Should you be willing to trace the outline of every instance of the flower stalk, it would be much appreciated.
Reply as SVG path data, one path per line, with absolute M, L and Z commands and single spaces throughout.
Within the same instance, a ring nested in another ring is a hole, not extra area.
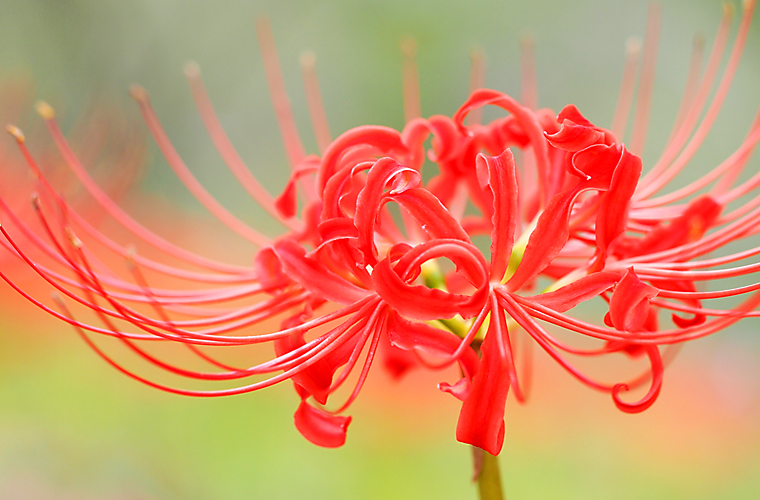
M 473 460 L 479 496 L 480 500 L 502 500 L 506 498 L 503 493 L 498 456 L 494 456 L 480 448 L 473 447 Z

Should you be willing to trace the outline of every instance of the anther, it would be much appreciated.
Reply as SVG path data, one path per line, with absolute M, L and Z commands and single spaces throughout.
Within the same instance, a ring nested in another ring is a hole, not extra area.
M 733 17 L 735 10 L 734 4 L 731 2 L 724 2 L 723 5 L 724 16 Z M 746 9 L 754 2 L 746 1 L 744 2 L 743 3 L 743 7 Z
M 17 142 L 21 143 L 25 143 L 25 137 L 23 132 L 15 125 L 10 124 L 6 126 L 6 131 L 10 134 L 15 138 Z
M 71 243 L 76 249 L 80 249 L 83 245 L 80 239 L 75 235 L 73 231 L 70 227 L 66 227 L 65 232 Z
M 129 94 L 130 92 L 131 97 L 138 101 L 140 103 L 149 103 L 149 95 L 147 91 L 141 86 L 136 84 L 130 86 Z
M 43 101 L 38 101 L 35 106 L 35 109 L 40 116 L 47 121 L 55 119 L 55 111 L 47 102 Z
M 315 54 L 311 51 L 304 51 L 300 56 L 300 64 L 302 68 L 307 69 L 311 69 L 315 67 L 316 63 L 316 59 Z
M 640 37 L 633 36 L 628 38 L 626 42 L 626 54 L 630 56 L 638 55 L 641 51 L 642 47 L 642 41 Z
M 126 249 L 126 260 L 127 266 L 129 270 L 133 270 L 135 267 L 135 258 L 137 251 L 134 245 L 129 245 Z
M 193 80 L 198 78 L 200 74 L 200 69 L 197 63 L 193 61 L 189 61 L 184 67 L 184 73 L 187 78 Z

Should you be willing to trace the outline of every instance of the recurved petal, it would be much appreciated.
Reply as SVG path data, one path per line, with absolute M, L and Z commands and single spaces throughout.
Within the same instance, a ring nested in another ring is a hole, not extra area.
M 347 428 L 351 421 L 351 416 L 339 416 L 333 415 L 313 407 L 303 400 L 300 405 L 294 416 L 296 429 L 308 440 L 317 445 L 328 448 L 334 448 L 339 447 L 345 444 Z
M 354 223 L 358 231 L 358 245 L 365 257 L 365 262 L 373 266 L 377 259 L 377 251 L 374 244 L 375 226 L 385 197 L 401 193 L 419 184 L 421 179 L 420 175 L 416 170 L 403 166 L 394 159 L 386 157 L 377 161 L 368 172 L 366 183 L 358 195 Z M 391 190 L 386 194 L 387 188 Z
M 388 320 L 388 333 L 391 344 L 406 351 L 419 351 L 435 356 L 448 356 L 454 353 L 463 340 L 450 332 L 435 328 L 423 323 L 408 321 L 395 312 L 390 312 Z M 458 360 L 466 378 L 471 378 L 477 370 L 478 358 L 474 350 L 468 347 L 463 352 Z
M 546 138 L 553 147 L 570 152 L 576 152 L 594 144 L 603 143 L 604 137 L 604 133 L 591 126 L 580 125 L 570 120 L 564 120 L 559 131 L 554 134 L 545 134 Z
M 457 440 L 464 443 L 479 447 L 495 456 L 501 451 L 505 432 L 504 413 L 510 382 L 508 365 L 500 356 L 494 327 L 489 325 L 489 329 L 481 346 L 482 355 L 477 373 L 474 378 L 468 395 L 464 402 L 459 416 L 456 433 Z M 496 324 L 492 320 L 491 325 Z
M 537 304 L 544 306 L 559 312 L 564 312 L 571 309 L 580 303 L 591 299 L 598 296 L 603 292 L 613 287 L 620 279 L 620 275 L 613 272 L 602 271 L 593 273 L 554 291 L 526 298 Z
M 283 218 L 288 219 L 294 217 L 297 212 L 297 192 L 295 179 L 291 178 L 286 185 L 285 189 L 283 191 L 274 201 L 275 207 L 277 211 Z
M 268 289 L 275 289 L 287 285 L 290 281 L 284 272 L 280 261 L 274 249 L 270 247 L 264 247 L 257 252 L 253 260 L 253 266 L 257 277 L 262 286 Z
M 609 189 L 602 196 L 596 220 L 596 240 L 597 246 L 602 253 L 606 254 L 607 249 L 611 242 L 625 231 L 630 203 L 637 186 L 642 170 L 642 162 L 640 158 L 630 153 L 623 148 L 622 154 L 612 176 Z
M 610 300 L 610 306 L 609 317 L 612 324 L 616 329 L 631 332 L 640 331 L 646 322 L 649 314 L 650 305 L 648 301 L 658 295 L 658 290 L 640 280 L 632 268 L 629 268 L 614 290 Z
M 512 251 L 519 215 L 517 173 L 513 153 L 508 149 L 498 156 L 492 156 L 478 155 L 476 162 L 480 177 L 481 171 L 487 174 L 487 187 L 491 192 L 493 199 L 493 213 L 491 219 L 493 226 L 491 233 L 491 255 L 490 274 L 492 280 L 501 280 L 505 273 Z
M 293 382 L 299 385 L 304 394 L 311 395 L 321 404 L 326 403 L 334 372 L 324 358 L 313 364 L 292 377 Z M 275 351 L 277 356 L 282 356 L 305 345 L 303 334 L 295 333 L 295 334 L 275 340 L 274 345 Z M 284 328 L 295 326 L 301 321 L 283 325 Z
M 557 116 L 557 122 L 562 123 L 567 120 L 569 120 L 578 125 L 595 129 L 603 134 L 604 138 L 604 144 L 609 145 L 618 142 L 614 136 L 610 131 L 597 126 L 592 123 L 582 115 L 575 105 L 566 105 Z
M 551 199 L 538 219 L 537 225 L 529 239 L 522 259 L 515 273 L 506 284 L 509 291 L 515 291 L 519 289 L 545 269 L 566 244 L 569 237 L 569 220 L 573 203 L 578 192 L 567 192 L 558 194 Z
M 422 188 L 411 188 L 401 192 L 392 194 L 391 198 L 404 208 L 420 225 L 425 232 L 433 238 L 456 239 L 470 243 L 470 238 L 458 222 L 436 197 L 427 190 Z
M 304 248 L 296 242 L 286 239 L 275 244 L 275 250 L 288 276 L 299 284 L 305 289 L 317 296 L 326 300 L 348 305 L 367 297 L 371 293 L 354 285 L 331 271 L 315 258 L 307 257 Z
M 409 153 L 402 136 L 398 131 L 387 127 L 377 126 L 361 126 L 347 131 L 335 140 L 325 152 L 317 176 L 317 184 L 319 192 L 323 191 L 328 180 L 335 172 L 336 166 L 345 152 L 357 146 L 370 146 L 378 156 L 390 156 L 398 158 Z
M 381 298 L 395 310 L 407 317 L 424 321 L 443 319 L 449 319 L 459 314 L 466 318 L 473 317 L 478 313 L 487 292 L 477 291 L 475 295 L 471 296 L 450 293 L 418 285 L 409 285 L 403 281 L 390 265 L 390 260 L 387 258 L 380 261 L 374 269 L 372 275 L 372 281 L 376 291 Z

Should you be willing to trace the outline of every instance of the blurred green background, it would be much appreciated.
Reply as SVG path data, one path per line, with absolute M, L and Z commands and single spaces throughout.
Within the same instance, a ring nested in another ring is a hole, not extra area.
M 218 1 L 2 0 L 0 22 L 0 79 L 27 77 L 34 85 L 33 96 L 50 101 L 58 110 L 65 131 L 96 97 L 119 103 L 125 116 L 137 120 L 136 106 L 125 92 L 134 81 L 144 86 L 177 149 L 203 184 L 244 220 L 261 227 L 262 216 L 228 174 L 200 123 L 181 70 L 188 59 L 198 62 L 220 119 L 244 159 L 272 193 L 283 188 L 287 167 L 266 88 L 253 21 L 264 14 L 270 18 L 294 113 L 308 151 L 315 153 L 297 59 L 306 48 L 314 52 L 332 135 L 363 123 L 403 127 L 400 41 L 405 35 L 417 39 L 423 115 L 452 114 L 467 96 L 470 49 L 481 46 L 487 55 L 487 86 L 519 96 L 519 40 L 525 34 L 535 38 L 540 105 L 558 110 L 572 102 L 597 124 L 609 126 L 618 92 L 626 38 L 645 33 L 646 1 L 351 1 L 335 2 Z M 347 446 L 337 450 L 318 449 L 300 437 L 291 423 L 298 399 L 288 385 L 240 397 L 212 400 L 183 398 L 160 393 L 126 379 L 94 356 L 70 330 L 42 316 L 2 286 L 0 310 L 0 499 L 111 499 L 474 498 L 469 449 L 454 440 L 458 403 L 434 388 L 446 375 L 418 373 L 399 383 L 389 382 L 379 369 L 353 409 Z M 508 498 L 711 498 L 760 498 L 760 344 L 757 321 L 747 321 L 730 331 L 688 345 L 666 375 L 660 400 L 643 415 L 621 415 L 608 398 L 578 385 L 551 362 L 539 356 L 532 400 L 525 406 L 508 402 L 506 443 L 501 462 Z M 662 1 L 663 20 L 651 128 L 644 159 L 650 165 L 664 144 L 675 116 L 686 75 L 693 35 L 702 32 L 709 47 L 721 16 L 720 1 Z M 738 146 L 760 101 L 760 20 L 752 28 L 745 55 L 718 121 L 693 163 L 693 176 L 714 166 Z M 182 209 L 203 221 L 206 216 L 178 182 L 149 139 L 148 165 L 138 200 L 129 202 L 138 214 L 141 199 L 167 208 L 167 222 Z M 253 249 L 241 242 L 227 252 L 229 235 L 218 234 L 221 248 L 206 248 L 215 241 L 206 234 L 186 240 L 203 252 L 247 263 Z

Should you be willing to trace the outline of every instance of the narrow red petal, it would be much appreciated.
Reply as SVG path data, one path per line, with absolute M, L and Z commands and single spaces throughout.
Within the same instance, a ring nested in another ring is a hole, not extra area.
M 616 273 L 603 271 L 590 274 L 574 282 L 564 286 L 554 291 L 530 297 L 525 297 L 525 299 L 537 304 L 550 308 L 558 312 L 564 312 L 571 309 L 580 303 L 591 299 L 598 296 L 603 292 L 613 287 L 620 279 L 620 275 Z
M 452 238 L 470 243 L 470 238 L 458 222 L 435 196 L 425 189 L 421 188 L 411 188 L 400 193 L 391 195 L 392 199 L 400 205 L 419 223 L 423 230 L 433 238 L 444 239 Z
M 297 212 L 297 191 L 295 179 L 291 178 L 283 191 L 274 201 L 274 205 L 279 215 L 286 219 L 294 217 Z
M 409 321 L 401 317 L 395 312 L 390 312 L 388 322 L 388 333 L 391 344 L 405 351 L 411 351 L 415 350 L 436 356 L 448 356 L 452 354 L 460 347 L 462 340 L 453 333 L 429 326 L 423 323 Z M 466 378 L 471 378 L 476 372 L 478 364 L 478 358 L 474 350 L 468 346 L 458 360 Z
M 490 271 L 491 279 L 500 281 L 505 274 L 513 246 L 519 215 L 519 197 L 516 166 L 512 152 L 508 149 L 498 156 L 477 155 L 477 170 L 487 170 L 488 187 L 493 197 L 493 212 L 491 219 L 493 226 L 491 233 L 491 260 Z
M 506 401 L 510 385 L 509 366 L 500 356 L 494 327 L 489 325 L 489 329 L 481 346 L 482 355 L 479 368 L 473 380 L 468 396 L 464 402 L 459 416 L 456 433 L 457 440 L 464 443 L 479 447 L 494 455 L 498 455 L 502 448 L 505 431 L 504 415 Z M 494 325 L 496 321 L 492 321 L 490 325 Z
M 619 330 L 633 332 L 641 330 L 647 320 L 649 313 L 649 300 L 653 298 L 658 294 L 658 290 L 640 280 L 633 270 L 633 268 L 629 268 L 626 273 L 617 285 L 610 299 L 610 319 L 614 327 Z
M 413 169 L 403 166 L 394 159 L 385 157 L 377 161 L 368 172 L 365 187 L 358 193 L 354 223 L 358 231 L 358 245 L 365 257 L 365 264 L 374 265 L 377 260 L 377 252 L 374 242 L 375 227 L 386 195 L 386 189 L 390 187 L 390 195 L 401 193 L 412 187 L 419 185 L 421 178 L 419 173 Z
M 546 134 L 546 138 L 553 147 L 570 152 L 576 152 L 594 144 L 603 143 L 604 137 L 604 133 L 598 130 L 594 127 L 580 125 L 569 120 L 565 120 L 557 133 L 550 135 Z
M 408 150 L 400 133 L 393 129 L 380 126 L 361 126 L 347 131 L 335 140 L 325 152 L 317 176 L 317 187 L 320 192 L 324 191 L 326 183 L 335 172 L 336 165 L 347 151 L 356 146 L 368 146 L 375 150 L 378 157 L 385 156 L 397 157 L 407 154 Z
M 334 448 L 339 447 L 345 444 L 347 428 L 351 421 L 351 416 L 335 416 L 313 407 L 303 400 L 294 416 L 296 429 L 308 440 L 316 445 L 328 448 Z
M 369 292 L 354 285 L 343 278 L 332 272 L 321 263 L 315 259 L 307 257 L 305 249 L 297 243 L 291 240 L 283 240 L 275 244 L 275 250 L 283 265 L 288 276 L 297 282 L 305 289 L 323 299 L 343 304 L 352 304 L 368 296 Z
M 605 255 L 608 247 L 613 240 L 624 233 L 628 219 L 628 213 L 631 201 L 642 171 L 642 162 L 640 158 L 623 149 L 622 155 L 612 177 L 609 190 L 603 194 L 596 218 L 596 239 L 597 247 Z

